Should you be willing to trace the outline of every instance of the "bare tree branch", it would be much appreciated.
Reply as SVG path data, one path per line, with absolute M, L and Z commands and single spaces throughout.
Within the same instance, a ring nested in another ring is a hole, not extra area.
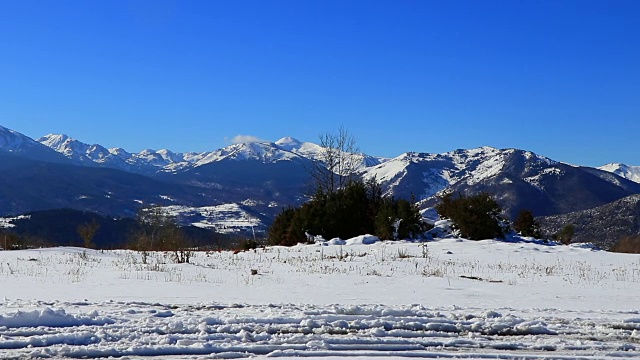
M 315 162 L 311 171 L 311 176 L 314 183 L 316 192 L 330 194 L 343 187 L 350 181 L 354 180 L 356 172 L 360 165 L 360 159 L 359 150 L 356 144 L 355 139 L 344 127 L 340 127 L 337 133 L 326 133 L 320 135 L 320 145 L 323 149 L 320 158 L 320 162 Z

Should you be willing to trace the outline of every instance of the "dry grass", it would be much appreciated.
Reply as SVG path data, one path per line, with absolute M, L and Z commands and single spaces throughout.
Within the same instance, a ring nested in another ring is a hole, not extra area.
M 614 252 L 623 253 L 632 253 L 636 254 L 640 253 L 640 234 L 635 236 L 625 236 L 619 239 L 608 251 Z

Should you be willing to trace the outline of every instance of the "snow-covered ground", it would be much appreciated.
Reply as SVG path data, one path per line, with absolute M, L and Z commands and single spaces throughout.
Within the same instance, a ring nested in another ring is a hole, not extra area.
M 369 237 L 289 248 L 275 247 L 235 254 L 228 252 L 196 253 L 189 264 L 173 264 L 167 255 L 153 252 L 144 265 L 140 254 L 128 251 L 97 251 L 74 248 L 57 248 L 0 252 L 0 359 L 101 357 L 191 359 L 255 357 L 372 358 L 482 358 L 516 359 L 640 358 L 640 256 L 608 253 L 583 245 L 569 246 L 547 245 L 533 241 L 474 241 L 447 239 L 424 244 L 408 242 L 366 244 Z

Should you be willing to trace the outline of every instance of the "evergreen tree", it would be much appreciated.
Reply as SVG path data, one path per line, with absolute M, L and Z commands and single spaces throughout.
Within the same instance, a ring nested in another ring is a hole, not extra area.
M 575 233 L 575 228 L 573 224 L 566 224 L 558 234 L 556 234 L 556 239 L 560 241 L 562 244 L 566 245 L 570 244 L 572 240 Z
M 499 238 L 504 238 L 504 231 L 501 225 L 502 220 L 499 216 L 502 210 L 493 197 L 487 193 L 483 192 L 476 195 L 470 196 L 459 194 L 448 193 L 441 197 L 440 202 L 435 208 L 441 217 L 447 218 L 453 221 L 455 228 L 459 229 L 461 236 L 473 240 L 477 240 Z
M 540 225 L 535 219 L 532 212 L 528 210 L 521 210 L 513 223 L 514 229 L 516 231 L 522 235 L 532 237 L 539 238 L 543 237 L 540 231 Z

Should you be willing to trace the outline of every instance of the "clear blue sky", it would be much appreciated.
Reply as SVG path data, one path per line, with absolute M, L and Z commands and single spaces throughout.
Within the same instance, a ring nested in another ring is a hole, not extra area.
M 596 166 L 609 162 L 640 163 L 640 1 L 599 0 L 407 1 L 292 0 L 288 1 L 196 1 L 0 0 L 0 124 L 34 138 L 50 133 L 65 133 L 82 141 L 134 151 L 165 148 L 177 151 L 201 151 L 219 149 L 240 134 L 273 141 L 288 135 L 308 142 L 343 125 L 354 135 L 361 149 L 368 154 L 392 157 L 407 151 L 440 152 L 486 145 L 527 149 L 561 161 Z

